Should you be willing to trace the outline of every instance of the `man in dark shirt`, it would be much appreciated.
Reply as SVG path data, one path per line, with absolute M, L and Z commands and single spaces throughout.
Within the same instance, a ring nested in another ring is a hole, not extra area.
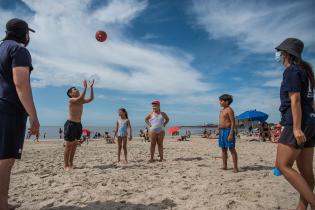
M 22 152 L 26 128 L 27 117 L 29 116 L 30 128 L 30 133 L 34 135 L 38 136 L 40 127 L 32 95 L 32 90 L 30 84 L 30 73 L 33 69 L 32 65 L 31 56 L 26 47 L 29 42 L 29 31 L 35 32 L 31 29 L 30 29 L 25 21 L 15 18 L 8 21 L 6 25 L 6 36 L 0 44 L 0 210 L 7 210 L 14 208 L 8 204 L 8 195 L 11 170 L 16 159 L 20 159 Z

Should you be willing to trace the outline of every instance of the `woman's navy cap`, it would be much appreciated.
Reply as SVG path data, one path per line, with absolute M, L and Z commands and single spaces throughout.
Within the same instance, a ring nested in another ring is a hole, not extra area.
M 34 33 L 35 33 L 35 30 L 32 29 L 28 27 L 28 24 L 23 20 L 16 18 L 12 18 L 14 19 L 9 20 L 6 25 L 6 30 L 11 32 L 20 33 L 24 33 L 30 31 Z
M 276 50 L 280 50 L 285 51 L 290 54 L 296 57 L 301 59 L 301 55 L 304 47 L 304 43 L 300 40 L 296 38 L 287 38 L 287 39 L 283 41 L 280 45 L 275 48 Z

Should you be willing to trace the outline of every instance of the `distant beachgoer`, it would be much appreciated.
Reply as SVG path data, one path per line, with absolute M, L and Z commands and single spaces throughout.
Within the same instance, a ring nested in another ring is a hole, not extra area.
M 215 137 L 219 137 L 219 128 L 216 128 L 214 132 Z
M 146 137 L 144 132 L 141 128 L 139 132 L 139 137 L 142 138 L 143 138 L 142 141 L 143 143 L 146 139 L 144 138 Z
M 189 130 L 187 130 L 186 133 L 187 138 L 190 138 L 191 136 L 191 131 Z
M 266 137 L 270 142 L 271 140 L 271 131 L 269 126 L 268 123 L 264 122 L 263 122 L 260 129 L 260 135 L 263 141 L 266 141 Z
M 127 146 L 128 130 L 129 128 L 129 141 L 133 140 L 132 139 L 132 130 L 130 121 L 128 117 L 128 114 L 125 108 L 120 108 L 118 112 L 119 117 L 116 123 L 115 133 L 114 137 L 115 139 L 117 135 L 118 143 L 118 162 L 120 162 L 121 149 L 123 148 L 124 152 L 125 163 L 127 163 L 128 162 L 127 157 Z
M 43 138 L 46 139 L 46 132 L 44 132 Z
M 26 130 L 27 118 L 29 117 L 30 128 L 29 129 L 30 135 L 38 135 L 40 126 L 36 110 L 33 99 L 30 81 L 30 74 L 33 69 L 31 55 L 27 48 L 26 48 L 30 40 L 30 36 L 29 31 L 36 32 L 29 28 L 27 23 L 20 19 L 15 18 L 8 21 L 6 25 L 6 35 L 0 44 L 0 146 L 0 210 L 7 210 L 16 208 L 8 203 L 8 196 L 10 181 L 11 171 L 16 159 L 21 159 L 21 158 Z
M 40 132 L 37 136 L 36 134 L 35 137 L 33 141 L 35 142 L 39 142 Z
M 279 123 L 278 125 L 276 125 L 273 131 L 273 134 L 271 140 L 273 143 L 278 143 L 278 141 L 281 135 L 282 131 L 282 127 Z
M 315 209 L 315 196 L 313 192 L 314 186 L 313 162 L 315 142 L 315 111 L 314 94 L 315 82 L 314 73 L 311 65 L 305 61 L 301 57 L 304 45 L 301 40 L 294 38 L 288 38 L 281 43 L 276 49 L 276 60 L 280 62 L 285 68 L 280 90 L 280 96 L 281 104 L 279 109 L 282 115 L 281 123 L 284 127 L 278 143 L 277 154 L 277 160 L 278 166 L 281 172 L 290 184 L 300 193 L 300 197 L 298 205 L 296 209 L 306 209 L 309 203 L 312 209 Z M 292 166 L 296 162 L 299 173 Z
M 73 169 L 73 160 L 75 153 L 77 145 L 81 143 L 79 141 L 81 138 L 82 132 L 82 128 L 81 119 L 83 111 L 83 104 L 90 103 L 94 98 L 94 93 L 93 89 L 94 81 L 95 80 L 89 81 L 90 91 L 90 98 L 85 98 L 87 86 L 87 82 L 85 79 L 83 83 L 84 88 L 83 92 L 80 94 L 79 90 L 74 87 L 72 87 L 66 92 L 69 97 L 69 116 L 64 126 L 64 138 L 65 142 L 64 159 L 64 167 L 66 171 L 72 169 Z
M 62 139 L 63 130 L 60 128 L 59 129 L 59 138 Z
M 233 109 L 230 106 L 233 101 L 233 97 L 231 95 L 225 94 L 219 97 L 221 107 L 224 108 L 220 111 L 219 132 L 219 146 L 222 150 L 223 170 L 227 170 L 227 162 L 228 156 L 227 151 L 229 148 L 233 161 L 233 163 L 234 167 L 233 172 L 237 173 L 238 171 L 238 160 L 237 153 L 235 147 L 235 118 Z
M 163 146 L 163 142 L 165 134 L 165 133 L 164 129 L 168 122 L 169 122 L 169 118 L 165 112 L 161 112 L 160 107 L 160 102 L 158 101 L 153 101 L 152 104 L 152 109 L 153 111 L 145 117 L 145 121 L 146 123 L 149 127 L 149 135 L 151 143 L 150 148 L 150 153 L 151 155 L 150 162 L 154 162 L 154 156 L 156 144 L 158 145 L 158 149 L 159 153 L 160 161 L 164 161 Z
M 254 128 L 250 125 L 248 129 L 250 135 L 251 134 L 252 134 L 253 129 Z
M 115 143 L 114 138 L 108 133 L 110 132 L 105 132 L 105 133 L 104 137 L 107 143 L 113 143 L 114 144 Z
M 202 138 L 208 138 L 209 137 L 208 130 L 207 132 L 206 127 L 203 132 Z
M 146 141 L 150 142 L 149 137 L 149 130 L 147 126 L 145 129 L 145 143 Z

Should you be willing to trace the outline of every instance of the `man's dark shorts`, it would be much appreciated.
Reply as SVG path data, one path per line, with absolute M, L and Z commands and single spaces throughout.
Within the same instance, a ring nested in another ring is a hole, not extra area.
M 26 130 L 27 116 L 22 114 L 21 115 L 9 114 L 2 112 L 0 112 L 0 159 L 8 159 L 12 158 L 17 159 L 21 159 Z
M 64 140 L 67 141 L 71 141 L 80 140 L 82 133 L 82 124 L 80 123 L 67 120 L 64 126 Z
M 315 147 L 315 125 L 309 125 L 302 129 L 306 137 L 306 142 L 303 144 L 298 145 L 293 133 L 293 126 L 285 126 L 280 137 L 279 142 L 280 143 L 287 145 L 289 145 L 295 147 L 296 149 L 311 148 Z

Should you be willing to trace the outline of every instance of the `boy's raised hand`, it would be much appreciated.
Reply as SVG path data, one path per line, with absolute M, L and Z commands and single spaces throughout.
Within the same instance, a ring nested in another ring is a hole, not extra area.
M 90 81 L 89 82 L 89 86 L 92 88 L 94 84 L 94 79 Z
M 87 81 L 85 79 L 83 82 L 83 87 L 86 88 L 87 88 Z

